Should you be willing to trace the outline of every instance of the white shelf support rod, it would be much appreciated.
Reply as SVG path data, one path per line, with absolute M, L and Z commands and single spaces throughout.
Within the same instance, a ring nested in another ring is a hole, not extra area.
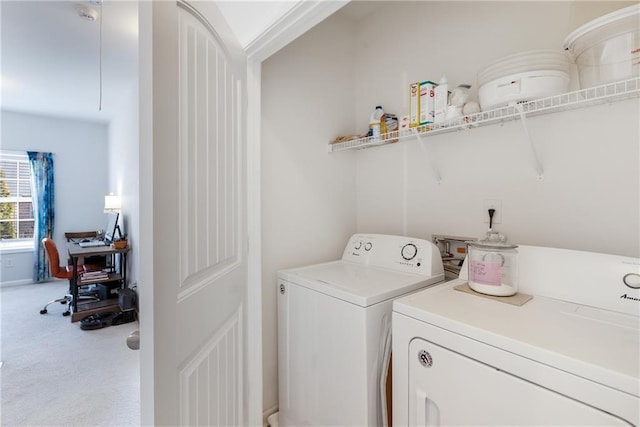
M 413 131 L 418 140 L 418 141 L 423 152 L 427 157 L 434 176 L 434 178 L 437 184 L 440 185 L 442 180 L 439 172 L 436 166 L 433 158 L 429 154 L 426 148 L 425 144 L 421 135 L 415 128 Z
M 535 170 L 537 174 L 537 180 L 540 181 L 544 179 L 544 174 L 543 169 L 538 156 L 535 146 L 528 129 L 526 116 L 524 112 L 521 104 L 516 104 L 516 109 L 518 112 L 526 138 L 529 144 L 529 146 L 533 160 Z

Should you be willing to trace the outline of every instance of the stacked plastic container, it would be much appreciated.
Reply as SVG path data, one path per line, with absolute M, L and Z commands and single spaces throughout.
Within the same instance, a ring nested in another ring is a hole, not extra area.
M 504 57 L 479 72 L 478 77 L 479 90 L 478 95 L 482 111 L 515 104 L 521 102 L 556 95 L 567 92 L 570 80 L 569 73 L 569 59 L 565 52 L 553 50 L 533 50 Z
M 571 54 L 577 65 L 581 89 L 633 78 L 640 76 L 640 4 L 636 4 L 602 16 L 578 28 L 567 37 L 564 43 L 564 48 Z

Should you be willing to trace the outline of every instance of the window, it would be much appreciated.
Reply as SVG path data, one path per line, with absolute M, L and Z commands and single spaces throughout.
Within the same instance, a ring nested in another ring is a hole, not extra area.
M 29 240 L 33 239 L 35 221 L 33 215 L 31 189 L 31 177 L 29 161 L 26 153 L 0 151 L 0 242 L 16 242 Z

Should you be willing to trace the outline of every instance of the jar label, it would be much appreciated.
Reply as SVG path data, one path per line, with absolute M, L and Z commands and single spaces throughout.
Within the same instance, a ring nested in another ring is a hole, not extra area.
M 471 261 L 470 266 L 470 280 L 476 283 L 486 285 L 501 286 L 502 279 L 501 278 L 501 270 L 502 262 Z

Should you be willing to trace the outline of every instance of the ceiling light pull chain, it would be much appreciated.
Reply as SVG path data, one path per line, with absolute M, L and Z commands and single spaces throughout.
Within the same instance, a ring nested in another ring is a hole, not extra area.
M 100 8 L 100 13 L 99 20 L 100 18 L 99 29 L 99 101 L 98 110 L 101 111 L 102 107 L 103 85 L 103 78 L 102 74 L 103 70 L 103 51 L 102 53 L 103 47 L 103 0 L 99 0 Z

